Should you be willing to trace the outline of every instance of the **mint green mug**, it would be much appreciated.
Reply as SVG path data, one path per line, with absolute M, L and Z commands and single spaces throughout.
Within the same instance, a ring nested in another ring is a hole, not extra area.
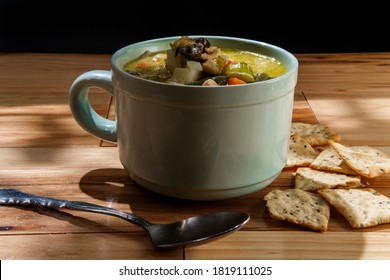
M 269 80 L 242 85 L 228 86 L 194 86 L 171 84 L 153 81 L 134 76 L 123 70 L 123 66 L 130 60 L 139 56 L 147 50 L 156 51 L 169 49 L 171 43 L 180 37 L 170 37 L 150 40 L 129 45 L 115 52 L 111 59 L 111 70 L 93 70 L 82 74 L 74 80 L 69 92 L 69 104 L 73 115 L 78 124 L 93 136 L 117 144 L 121 163 L 132 179 L 143 187 L 160 194 L 172 197 L 189 200 L 219 200 L 242 196 L 261 190 L 273 182 L 283 170 L 287 160 L 295 88 L 298 74 L 298 61 L 291 53 L 279 47 L 263 42 L 239 38 L 215 36 L 189 36 L 207 38 L 212 44 L 220 47 L 244 49 L 274 57 L 285 65 L 287 73 Z M 99 87 L 105 90 L 115 98 L 115 121 L 109 120 L 101 116 L 94 111 L 88 99 L 88 92 L 91 87 Z

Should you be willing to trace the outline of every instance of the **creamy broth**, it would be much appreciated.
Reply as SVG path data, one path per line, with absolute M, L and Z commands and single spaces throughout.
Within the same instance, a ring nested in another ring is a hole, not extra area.
M 199 58 L 199 56 L 193 60 L 189 57 L 184 57 L 175 49 L 166 50 L 157 52 L 146 52 L 140 57 L 125 64 L 123 68 L 128 73 L 147 79 L 169 83 L 195 85 L 230 85 L 257 82 L 274 78 L 287 72 L 286 67 L 279 61 L 272 57 L 257 53 L 236 49 L 210 47 L 207 54 Z M 208 83 L 204 82 L 208 79 Z
M 234 60 L 239 61 L 243 61 L 249 64 L 252 68 L 255 73 L 258 74 L 264 73 L 268 75 L 273 78 L 282 75 L 286 73 L 287 71 L 286 67 L 279 61 L 272 57 L 266 56 L 265 55 L 251 52 L 232 49 L 221 49 L 221 53 L 225 54 Z

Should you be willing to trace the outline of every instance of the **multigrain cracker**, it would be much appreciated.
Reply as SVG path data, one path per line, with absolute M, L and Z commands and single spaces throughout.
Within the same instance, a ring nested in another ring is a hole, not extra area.
M 296 170 L 295 177 L 295 188 L 309 191 L 313 191 L 325 188 L 334 188 L 339 187 L 354 188 L 362 186 L 360 176 L 350 175 L 338 173 L 316 170 L 312 169 L 308 167 L 301 167 Z
M 319 151 L 314 150 L 312 146 L 298 134 L 290 136 L 289 148 L 286 166 L 284 167 L 305 166 L 309 166 L 319 154 Z
M 327 148 L 322 151 L 310 165 L 310 168 L 320 170 L 336 172 L 346 174 L 357 175 L 358 173 L 348 166 L 337 152 L 333 147 L 334 146 L 328 146 Z
M 356 189 L 322 189 L 317 192 L 323 197 L 346 218 L 353 228 L 363 228 L 385 223 L 390 223 L 390 199 L 371 188 L 360 188 Z
M 272 218 L 280 220 L 284 220 L 294 224 L 297 224 L 310 229 L 322 232 L 327 230 L 330 217 L 330 208 L 326 200 L 321 197 L 320 195 L 306 191 L 297 189 L 287 189 L 283 190 L 272 190 L 263 198 L 266 202 L 266 206 Z
M 368 178 L 373 178 L 385 174 L 390 173 L 390 157 L 381 151 L 369 146 L 361 146 L 356 149 L 340 144 L 330 140 L 330 145 L 334 148 L 347 165 L 359 174 Z
M 310 145 L 315 146 L 324 145 L 328 144 L 328 140 L 340 141 L 341 137 L 338 133 L 334 132 L 328 125 L 324 124 L 313 124 L 298 122 L 293 122 L 291 128 L 291 135 L 298 134 L 310 144 Z
M 326 129 L 322 130 L 319 125 L 316 131 L 311 124 L 293 123 L 291 131 L 290 148 L 286 167 L 298 166 L 294 173 L 295 179 L 295 190 L 301 193 L 295 193 L 291 190 L 279 191 L 272 191 L 265 196 L 266 204 L 272 218 L 284 220 L 319 231 L 327 231 L 330 214 L 320 215 L 321 210 L 314 208 L 318 205 L 302 201 L 305 195 L 319 195 L 327 204 L 329 209 L 331 205 L 347 218 L 353 228 L 368 227 L 390 222 L 390 198 L 378 193 L 373 189 L 363 188 L 361 177 L 371 178 L 385 174 L 390 173 L 390 156 L 379 150 L 368 146 L 347 146 L 337 143 L 341 137 L 325 125 Z M 323 225 L 316 225 L 313 219 Z M 364 185 L 368 186 L 369 182 L 365 181 Z M 321 218 L 317 217 L 315 210 Z M 323 135 L 319 137 L 318 133 Z
M 319 153 L 320 153 L 329 147 L 329 145 L 327 144 L 325 145 L 320 145 L 312 146 L 314 150 L 318 152 Z
M 349 148 L 356 152 L 365 153 L 369 155 L 382 157 L 389 158 L 390 158 L 387 154 L 373 147 L 368 146 L 364 145 L 366 146 L 349 146 Z

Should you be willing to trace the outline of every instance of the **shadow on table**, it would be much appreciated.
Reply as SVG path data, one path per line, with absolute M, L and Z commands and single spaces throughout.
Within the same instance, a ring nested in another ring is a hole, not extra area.
M 226 200 L 208 201 L 194 201 L 178 199 L 164 196 L 148 190 L 139 185 L 132 180 L 124 169 L 116 168 L 112 169 L 100 169 L 92 170 L 84 175 L 80 182 L 80 189 L 85 193 L 95 198 L 106 202 L 128 204 L 131 212 L 141 216 L 152 222 L 159 223 L 167 223 L 200 214 L 215 211 L 244 211 L 251 215 L 251 219 L 240 231 L 244 232 L 246 238 L 242 241 L 239 236 L 224 239 L 219 242 L 224 242 L 223 246 L 218 246 L 213 244 L 188 251 L 192 258 L 203 258 L 207 257 L 219 259 L 233 258 L 244 259 L 256 259 L 265 257 L 269 259 L 317 259 L 324 255 L 324 250 L 331 250 L 326 255 L 332 259 L 360 259 L 364 253 L 365 242 L 363 232 L 383 230 L 381 226 L 363 230 L 352 229 L 343 216 L 333 210 L 330 221 L 328 231 L 322 233 L 311 231 L 302 227 L 283 221 L 272 219 L 266 209 L 263 198 L 271 189 L 283 188 L 277 180 L 267 188 L 246 196 Z M 225 255 L 227 251 L 236 251 L 238 241 L 240 245 L 240 254 L 232 256 Z M 273 236 L 272 240 L 264 241 L 265 236 Z M 319 253 L 313 252 L 309 248 L 317 248 Z M 306 242 L 314 242 L 315 244 L 308 244 L 308 248 L 304 246 Z

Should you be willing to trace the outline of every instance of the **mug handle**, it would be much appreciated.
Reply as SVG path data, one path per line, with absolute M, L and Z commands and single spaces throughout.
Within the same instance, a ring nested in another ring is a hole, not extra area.
M 77 77 L 71 86 L 69 92 L 69 105 L 73 116 L 79 125 L 85 130 L 96 137 L 113 143 L 117 143 L 117 126 L 116 122 L 103 117 L 96 113 L 89 101 L 88 96 L 88 92 L 91 87 L 98 87 L 103 89 L 113 96 L 114 96 L 114 90 L 111 71 L 103 70 L 93 70 L 84 73 Z

